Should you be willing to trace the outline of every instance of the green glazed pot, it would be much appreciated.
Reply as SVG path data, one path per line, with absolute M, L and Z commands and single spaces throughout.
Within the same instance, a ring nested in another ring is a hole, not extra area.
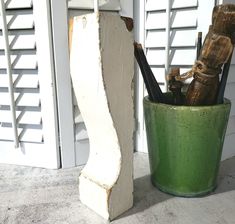
M 221 156 L 231 105 L 230 101 L 225 99 L 223 104 L 208 106 L 179 106 L 150 102 L 146 96 L 143 101 L 149 156 L 152 183 L 161 190 L 168 193 L 179 196 L 191 197 L 204 195 L 214 190 L 216 186 L 216 182 Z

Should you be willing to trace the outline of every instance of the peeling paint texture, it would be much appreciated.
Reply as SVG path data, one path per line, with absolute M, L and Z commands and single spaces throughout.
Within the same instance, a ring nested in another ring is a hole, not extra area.
M 118 13 L 104 12 L 97 14 L 93 13 L 74 18 L 71 53 L 70 57 L 71 63 L 71 75 L 76 98 L 87 129 L 90 143 L 90 154 L 87 164 L 82 171 L 79 180 L 80 198 L 82 202 L 102 216 L 107 219 L 113 219 L 131 207 L 133 203 L 133 137 L 134 127 L 133 92 L 132 85 L 134 73 L 133 40 L 132 32 L 128 31 L 125 24 Z

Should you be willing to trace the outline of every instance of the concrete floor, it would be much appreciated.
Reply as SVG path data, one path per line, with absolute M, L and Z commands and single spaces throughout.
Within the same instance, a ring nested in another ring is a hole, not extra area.
M 23 167 L 11 165 L 0 165 L 0 224 L 26 224 L 30 223 L 51 224 L 103 224 L 108 223 L 85 206 L 79 202 L 78 187 L 78 177 L 80 168 L 67 169 L 63 170 L 49 170 L 37 168 Z M 148 158 L 146 154 L 136 153 L 134 163 L 135 163 L 134 198 L 134 207 L 113 221 L 112 224 L 151 224 L 155 223 L 160 224 L 235 224 L 235 157 L 223 162 L 221 166 L 217 190 L 212 194 L 206 197 L 196 198 L 181 198 L 168 195 L 159 191 L 151 185 L 149 174 Z

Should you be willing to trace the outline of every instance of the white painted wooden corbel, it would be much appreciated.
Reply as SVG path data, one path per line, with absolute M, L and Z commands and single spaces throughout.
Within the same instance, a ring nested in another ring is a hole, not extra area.
M 125 24 L 117 13 L 103 12 L 74 17 L 70 61 L 72 81 L 78 104 L 87 129 L 90 143 L 90 153 L 88 161 L 79 178 L 79 182 L 80 200 L 89 207 L 106 219 L 113 219 L 128 209 L 132 207 L 133 201 L 133 148 L 134 114 L 133 83 L 134 69 L 133 38 L 132 34 L 126 28 Z

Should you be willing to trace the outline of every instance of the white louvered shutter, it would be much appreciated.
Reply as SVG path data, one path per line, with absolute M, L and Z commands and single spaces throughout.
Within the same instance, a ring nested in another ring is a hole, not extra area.
M 169 24 L 170 31 L 169 46 L 169 70 L 173 67 L 180 67 L 180 72 L 183 73 L 189 70 L 192 66 L 196 58 L 196 43 L 198 32 L 202 32 L 204 38 L 208 31 L 209 26 L 211 23 L 211 18 L 212 10 L 215 4 L 215 0 L 177 0 L 171 1 L 172 3 L 170 9 L 170 19 L 168 22 L 166 13 L 167 1 L 155 0 L 147 0 L 143 3 L 139 0 L 137 0 L 138 4 L 142 4 L 142 8 L 138 8 L 137 17 L 141 17 L 145 22 L 139 21 L 139 25 L 138 29 L 142 36 L 138 33 L 135 34 L 144 46 L 148 61 L 155 76 L 164 93 L 167 89 L 167 83 L 165 77 L 166 52 L 165 52 L 167 40 L 166 29 L 167 24 Z M 146 89 L 139 86 L 138 101 L 139 106 L 138 109 L 138 117 L 137 150 L 147 152 L 146 139 L 145 135 L 142 102 L 144 95 L 148 95 Z M 140 85 L 143 85 L 140 80 Z
M 203 32 L 203 39 L 208 31 L 208 28 L 211 23 L 211 13 L 214 6 L 214 0 L 205 1 L 201 0 L 178 0 L 172 1 L 172 4 L 170 8 L 170 20 L 167 22 L 166 9 L 167 1 L 151 0 L 147 0 L 145 8 L 146 17 L 145 28 L 146 32 L 145 41 L 145 47 L 148 61 L 151 66 L 156 77 L 159 83 L 167 89 L 165 85 L 167 84 L 165 80 L 165 58 L 166 34 L 165 32 L 166 24 L 169 23 L 170 30 L 169 43 L 169 68 L 176 67 L 181 67 L 181 74 L 189 70 L 194 63 L 196 56 L 196 41 L 198 32 Z
M 226 97 L 231 100 L 232 105 L 231 107 L 230 116 L 227 129 L 224 145 L 223 153 L 222 155 L 222 159 L 226 159 L 230 157 L 235 156 L 235 152 L 234 148 L 235 142 L 235 52 L 234 52 L 230 67 L 227 83 L 225 91 L 225 97 Z M 224 4 L 229 3 L 235 4 L 235 0 L 222 0 L 220 1 L 221 5 L 223 2 Z
M 53 168 L 59 168 L 59 159 L 58 148 L 56 114 L 53 73 L 53 64 L 51 46 L 49 5 L 48 1 L 40 0 L 41 1 L 23 0 L 13 0 L 9 1 L 5 0 L 6 14 L 8 30 L 11 59 L 11 65 L 12 73 L 16 120 L 18 131 L 19 148 L 14 148 L 13 142 L 14 138 L 12 124 L 12 119 L 10 109 L 10 102 L 8 86 L 8 79 L 6 69 L 4 46 L 4 42 L 2 30 L 2 24 L 0 24 L 0 119 L 0 163 L 8 163 Z

